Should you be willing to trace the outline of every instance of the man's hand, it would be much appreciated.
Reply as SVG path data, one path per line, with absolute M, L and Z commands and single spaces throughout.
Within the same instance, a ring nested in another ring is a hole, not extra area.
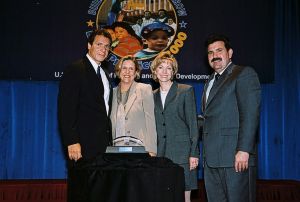
M 189 158 L 190 170 L 195 169 L 198 165 L 198 163 L 199 159 L 194 157 L 191 157 Z
M 237 172 L 241 172 L 247 170 L 248 168 L 249 153 L 248 152 L 238 151 L 235 156 L 235 171 Z
M 68 152 L 69 158 L 70 160 L 74 160 L 76 161 L 82 157 L 81 152 L 81 147 L 79 143 L 74 144 L 70 145 L 68 147 Z

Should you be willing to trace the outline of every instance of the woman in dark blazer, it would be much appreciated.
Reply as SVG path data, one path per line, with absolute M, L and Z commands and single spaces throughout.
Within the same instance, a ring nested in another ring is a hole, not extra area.
M 152 75 L 154 80 L 159 82 L 160 87 L 154 91 L 155 115 L 158 139 L 157 155 L 163 157 L 167 157 L 184 168 L 185 180 L 185 201 L 190 202 L 190 191 L 197 188 L 197 169 L 199 156 L 198 141 L 199 135 L 197 125 L 197 121 L 195 99 L 193 89 L 190 85 L 179 84 L 173 80 L 174 75 L 177 73 L 178 67 L 176 59 L 170 54 L 166 52 L 162 52 L 159 56 L 156 57 L 151 66 Z

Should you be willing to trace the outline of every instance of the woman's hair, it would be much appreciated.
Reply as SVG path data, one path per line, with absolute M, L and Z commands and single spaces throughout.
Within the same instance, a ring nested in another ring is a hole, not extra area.
M 158 79 L 155 73 L 156 70 L 158 66 L 162 63 L 166 61 L 170 61 L 171 66 L 173 71 L 172 70 L 172 74 L 171 78 L 173 81 L 174 76 L 178 71 L 178 65 L 177 61 L 173 55 L 167 51 L 163 51 L 165 52 L 161 52 L 153 61 L 151 65 L 151 70 L 153 78 L 157 83 Z
M 133 29 L 128 23 L 121 21 L 122 22 L 117 21 L 115 22 L 110 26 L 115 30 L 116 27 L 120 27 L 124 29 L 128 32 L 128 34 L 137 39 L 142 46 L 143 42 L 141 38 L 137 35 Z
M 115 66 L 115 73 L 118 78 L 120 78 L 120 72 L 124 61 L 129 60 L 130 60 L 134 63 L 136 72 L 135 79 L 139 79 L 140 77 L 141 69 L 136 58 L 130 55 L 129 55 L 122 57 Z

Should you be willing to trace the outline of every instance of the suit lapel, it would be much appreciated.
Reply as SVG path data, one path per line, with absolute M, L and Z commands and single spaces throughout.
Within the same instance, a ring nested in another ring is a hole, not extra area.
M 128 112 L 131 108 L 133 104 L 137 97 L 136 89 L 137 83 L 134 81 L 130 88 L 129 92 L 128 99 L 125 105 L 125 114 L 127 115 Z
M 220 77 L 217 83 L 213 85 L 213 86 L 210 91 L 205 107 L 206 108 L 213 99 L 223 85 L 226 81 L 227 79 L 230 75 L 234 66 L 233 64 L 230 64 L 223 73 Z
M 202 96 L 202 112 L 204 112 L 206 104 L 206 93 L 209 83 L 213 78 L 214 77 L 214 73 L 212 74 L 211 74 L 209 78 L 206 82 L 204 88 Z
M 112 96 L 117 99 L 112 99 L 112 102 L 111 109 L 115 109 L 114 111 L 115 113 L 110 114 L 111 116 L 112 122 L 115 123 L 116 123 L 116 119 L 117 111 L 116 113 L 118 106 L 118 101 L 117 96 L 118 96 L 117 94 L 119 86 L 118 86 L 114 89 L 113 90 L 113 94 Z
M 163 110 L 161 99 L 160 92 L 160 88 L 159 88 L 155 91 L 154 96 L 155 107 L 157 107 L 160 111 L 164 111 Z
M 96 95 L 99 95 L 100 92 L 102 98 L 103 98 L 104 90 L 104 89 L 102 81 L 97 75 L 94 68 L 86 56 L 84 61 L 87 73 L 88 81 L 89 79 L 92 85 Z
M 165 102 L 164 108 L 165 110 L 171 101 L 172 103 L 172 100 L 176 97 L 178 85 L 177 82 L 174 81 L 167 95 Z

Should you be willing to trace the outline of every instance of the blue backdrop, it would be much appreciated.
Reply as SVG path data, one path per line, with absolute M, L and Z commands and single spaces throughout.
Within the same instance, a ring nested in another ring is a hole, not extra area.
M 36 179 L 45 178 L 54 179 L 66 177 L 65 163 L 59 136 L 56 116 L 57 110 L 57 101 L 58 81 L 0 81 L 0 179 Z M 300 180 L 300 126 L 298 117 L 300 113 L 300 65 L 298 61 L 300 57 L 300 2 L 296 0 L 276 0 L 275 27 L 275 50 L 275 83 L 262 85 L 262 102 L 260 128 L 259 153 L 259 179 L 293 179 Z M 203 83 L 191 83 L 195 88 L 198 110 L 200 114 L 200 99 L 203 87 Z M 261 44 L 256 44 L 258 50 Z

